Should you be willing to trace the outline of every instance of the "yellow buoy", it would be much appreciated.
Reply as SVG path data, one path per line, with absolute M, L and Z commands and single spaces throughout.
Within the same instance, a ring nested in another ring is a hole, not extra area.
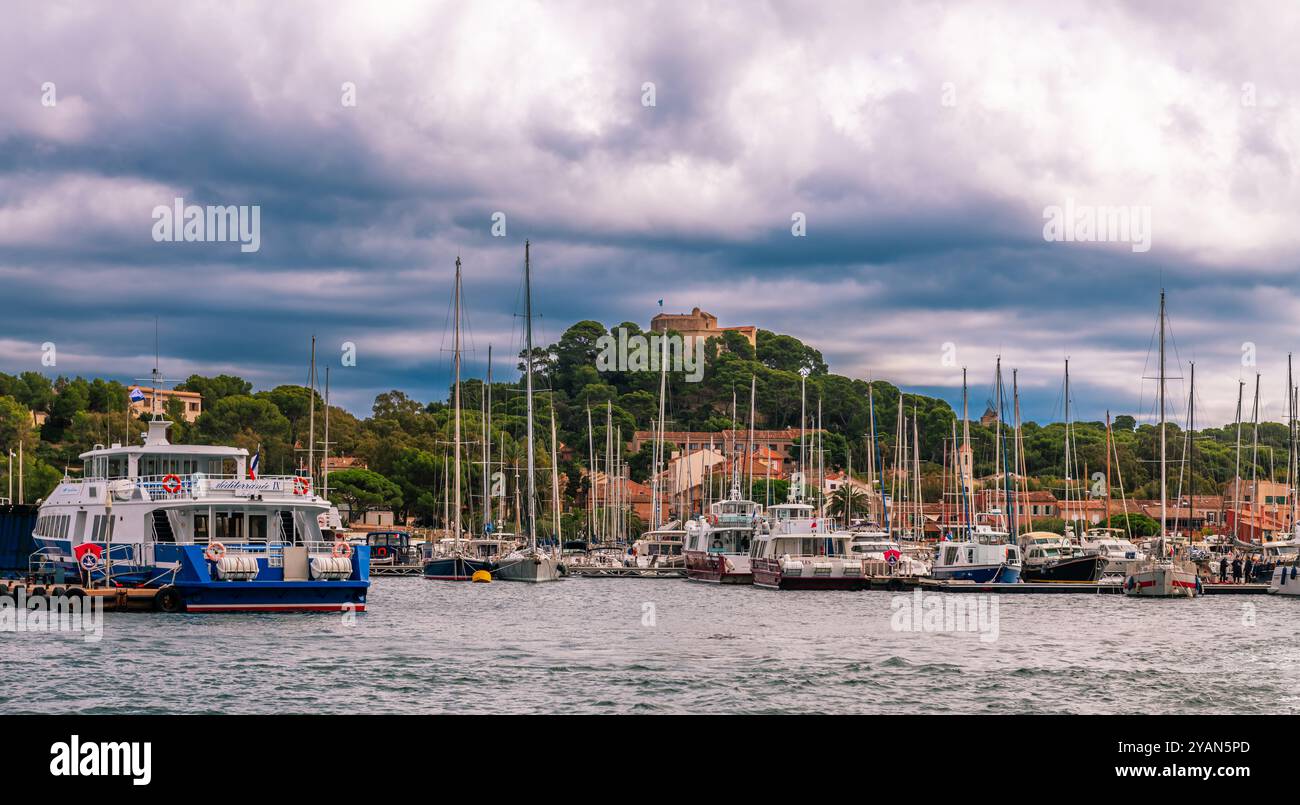
M 485 570 L 477 570 L 472 574 L 471 581 L 475 583 L 490 583 L 492 579 L 491 573 Z

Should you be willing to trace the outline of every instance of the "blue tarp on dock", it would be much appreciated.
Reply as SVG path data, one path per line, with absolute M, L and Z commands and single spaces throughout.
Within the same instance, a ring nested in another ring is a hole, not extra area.
M 37 507 L 33 505 L 2 505 L 0 509 L 0 574 L 25 573 L 28 569 L 28 560 L 31 553 L 36 549 L 31 536 L 37 515 Z

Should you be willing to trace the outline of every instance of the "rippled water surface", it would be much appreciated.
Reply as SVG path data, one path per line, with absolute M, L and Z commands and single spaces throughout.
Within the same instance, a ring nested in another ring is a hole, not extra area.
M 427 582 L 421 579 L 376 578 L 367 612 L 348 621 L 339 615 L 202 615 L 106 614 L 102 641 L 88 644 L 77 635 L 0 634 L 0 712 L 275 712 L 872 713 L 1175 712 L 1300 712 L 1300 600 L 1261 596 L 1213 596 L 1190 601 L 1136 601 L 1116 595 L 1013 595 L 998 598 L 996 640 L 982 640 L 980 634 L 896 631 L 892 593 L 773 592 L 749 587 L 719 587 L 676 580 L 576 579 L 542 585 Z

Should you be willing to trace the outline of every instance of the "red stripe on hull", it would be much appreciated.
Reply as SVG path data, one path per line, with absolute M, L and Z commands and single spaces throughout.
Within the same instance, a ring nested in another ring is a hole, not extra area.
M 186 611 L 217 612 L 340 612 L 344 611 L 365 612 L 366 604 L 319 604 L 315 605 L 297 604 L 275 604 L 265 605 L 257 604 L 243 605 L 221 604 L 191 604 L 186 606 Z

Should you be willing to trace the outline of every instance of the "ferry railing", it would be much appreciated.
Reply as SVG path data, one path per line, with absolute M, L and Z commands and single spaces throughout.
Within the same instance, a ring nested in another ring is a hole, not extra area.
M 291 498 L 311 496 L 315 491 L 311 482 L 306 476 L 289 475 L 275 476 L 263 476 L 253 479 L 232 474 L 195 474 L 165 473 L 125 478 L 99 478 L 65 479 L 60 483 L 77 485 L 105 484 L 105 495 L 113 495 L 121 501 L 138 495 L 145 500 L 160 501 L 217 497 L 244 497 L 265 496 Z
M 310 496 L 313 492 L 311 481 L 306 476 L 263 476 L 253 479 L 232 475 L 215 475 L 198 473 L 189 475 L 171 474 L 140 476 L 134 479 L 136 487 L 147 500 L 158 501 L 185 499 L 200 499 L 208 497 L 244 497 L 265 496 L 293 498 Z

